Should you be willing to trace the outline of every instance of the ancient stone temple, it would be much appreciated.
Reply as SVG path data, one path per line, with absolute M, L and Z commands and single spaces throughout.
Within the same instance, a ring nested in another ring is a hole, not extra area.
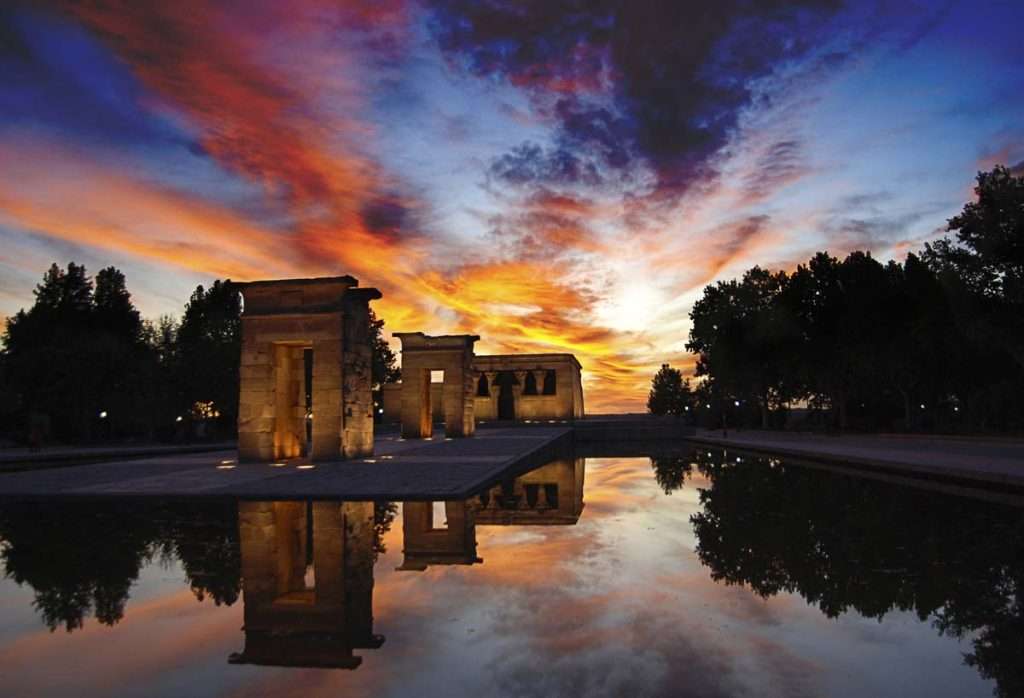
M 472 367 L 473 377 L 473 399 L 475 420 L 528 421 L 569 421 L 584 416 L 584 401 L 580 364 L 572 354 L 562 353 L 536 354 L 474 355 Z M 403 382 L 383 385 L 381 394 L 382 422 L 393 423 L 401 421 L 401 396 L 403 391 L 405 358 L 403 353 Z M 431 387 L 431 402 L 434 422 L 446 420 L 442 407 L 441 386 L 435 383 Z
M 474 408 L 473 403 L 475 386 L 473 366 L 473 345 L 480 337 L 473 335 L 428 336 L 416 331 L 415 333 L 395 333 L 402 343 L 402 377 L 400 392 L 400 409 L 402 433 L 403 438 L 429 438 L 433 434 L 432 404 L 435 400 L 440 403 L 447 437 L 471 437 L 475 430 Z M 439 394 L 431 390 L 435 376 L 440 387 Z
M 273 460 L 310 455 L 315 461 L 365 456 L 373 453 L 373 409 L 371 374 L 372 352 L 369 324 L 369 302 L 382 296 L 376 288 L 359 288 L 357 280 L 350 276 L 262 281 L 236 284 L 243 296 L 238 437 L 240 461 Z
M 518 421 L 535 420 L 570 420 L 584 416 L 584 407 L 580 364 L 573 354 L 553 353 L 549 354 L 516 354 L 475 356 L 474 364 L 476 374 L 475 397 L 475 413 L 477 419 Z
M 374 551 L 374 506 L 372 502 L 304 501 L 239 502 L 239 528 L 243 590 L 245 646 L 242 652 L 230 655 L 230 663 L 281 666 L 355 669 L 362 661 L 352 650 L 380 648 L 385 638 L 373 633 L 372 606 Z

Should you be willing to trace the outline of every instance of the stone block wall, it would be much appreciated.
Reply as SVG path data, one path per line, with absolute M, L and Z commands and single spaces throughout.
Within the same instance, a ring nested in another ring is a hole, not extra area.
M 312 348 L 313 364 L 311 392 L 312 432 L 309 455 L 315 460 L 323 461 L 364 456 L 373 453 L 372 349 L 369 328 L 369 302 L 381 296 L 377 289 L 360 289 L 352 276 L 321 279 L 298 279 L 237 284 L 244 296 L 239 407 L 239 458 L 244 461 L 268 461 L 307 455 L 304 351 Z
M 362 457 L 373 453 L 374 425 L 372 386 L 372 346 L 369 325 L 369 298 L 359 293 L 350 292 L 345 296 L 342 354 L 342 369 L 343 381 L 342 404 L 343 423 L 342 430 L 342 456 L 346 458 Z
M 474 402 L 475 386 L 473 370 L 473 345 L 480 338 L 474 335 L 427 336 L 421 333 L 395 333 L 402 342 L 401 421 L 403 438 L 428 438 L 432 434 L 431 371 L 444 371 L 444 379 L 441 391 L 446 437 L 471 437 L 475 431 Z

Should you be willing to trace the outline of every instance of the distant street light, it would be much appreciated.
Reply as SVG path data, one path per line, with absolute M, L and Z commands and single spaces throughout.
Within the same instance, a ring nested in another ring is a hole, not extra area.
M 177 422 L 181 422 L 183 421 L 183 417 L 181 416 L 177 416 L 175 421 Z
M 103 419 L 107 418 L 108 414 L 107 411 L 104 410 L 99 413 L 99 418 Z
M 734 403 L 735 406 L 740 406 L 740 402 L 739 400 L 735 400 Z

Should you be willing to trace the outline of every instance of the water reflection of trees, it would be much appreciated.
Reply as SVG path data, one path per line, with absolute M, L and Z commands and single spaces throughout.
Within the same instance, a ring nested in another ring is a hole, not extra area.
M 831 618 L 850 610 L 878 620 L 893 610 L 913 611 L 923 620 L 932 618 L 939 632 L 972 639 L 972 649 L 964 659 L 983 676 L 996 681 L 998 695 L 1024 695 L 1024 610 L 1020 604 L 1024 583 L 1024 512 L 1012 507 L 794 466 L 786 467 L 775 459 L 743 457 L 743 463 L 724 463 L 721 453 L 700 452 L 691 458 L 710 481 L 709 487 L 700 491 L 702 510 L 691 518 L 698 540 L 697 553 L 716 581 L 747 585 L 765 598 L 781 592 L 797 592 Z
M 692 475 L 694 464 L 692 456 L 688 453 L 684 455 L 668 455 L 657 457 L 651 456 L 651 462 L 656 481 L 666 494 L 670 495 L 673 491 L 683 488 L 686 480 Z
M 143 565 L 160 558 L 180 560 L 190 586 L 198 599 L 211 598 L 218 604 L 232 604 L 238 599 L 240 584 L 237 508 L 234 502 L 216 502 L 197 504 L 63 503 L 9 503 L 0 508 L 0 555 L 7 578 L 32 587 L 35 593 L 34 605 L 51 631 L 62 625 L 69 631 L 79 628 L 91 613 L 102 624 L 113 625 L 123 617 L 130 590 Z
M 106 626 L 115 624 L 122 619 L 131 589 L 144 565 L 158 561 L 179 560 L 189 585 L 198 600 L 211 599 L 218 605 L 231 605 L 238 600 L 242 588 L 237 501 L 200 502 L 62 502 L 26 502 L 0 505 L 0 557 L 7 579 L 31 586 L 35 594 L 34 605 L 51 631 L 62 626 L 71 631 L 81 627 L 90 614 Z M 382 538 L 390 528 L 398 509 L 394 503 L 375 504 L 374 554 L 385 552 Z

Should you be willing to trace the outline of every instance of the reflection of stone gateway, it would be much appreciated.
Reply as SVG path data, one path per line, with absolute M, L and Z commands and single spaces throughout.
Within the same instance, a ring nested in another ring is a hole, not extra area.
M 430 565 L 470 565 L 482 562 L 476 552 L 475 524 L 472 511 L 464 501 L 448 501 L 444 503 L 445 521 L 434 521 L 433 502 L 403 502 L 403 564 L 397 569 L 407 571 L 423 571 Z
M 576 525 L 584 507 L 583 495 L 585 459 L 578 458 L 558 460 L 495 486 L 475 497 L 465 501 L 444 501 L 444 522 L 436 520 L 434 502 L 403 502 L 403 564 L 396 569 L 403 571 L 422 571 L 433 565 L 471 565 L 484 562 L 477 554 L 476 529 L 477 525 Z
M 239 502 L 239 527 L 242 562 L 245 645 L 243 652 L 230 655 L 230 663 L 355 669 L 362 659 L 353 655 L 353 648 L 379 648 L 384 637 L 373 634 L 372 602 L 374 551 L 374 507 L 372 502 L 279 502 Z
M 243 294 L 242 335 L 238 436 L 240 460 L 267 460 L 297 457 L 306 454 L 307 388 L 311 399 L 312 440 L 311 457 L 325 460 L 363 456 L 373 453 L 373 405 L 371 389 L 371 346 L 369 328 L 369 302 L 382 296 L 374 288 L 358 288 L 357 280 L 349 276 L 263 281 L 236 284 Z M 305 386 L 306 352 L 312 350 L 312 385 Z

